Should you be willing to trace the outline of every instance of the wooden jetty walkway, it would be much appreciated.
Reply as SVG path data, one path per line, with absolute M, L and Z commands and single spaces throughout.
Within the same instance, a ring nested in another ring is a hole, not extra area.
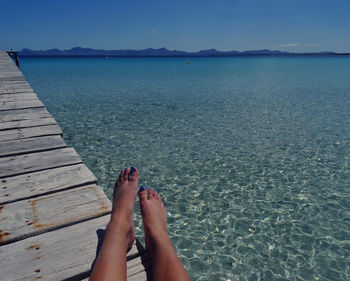
M 46 109 L 13 61 L 6 52 L 0 50 L 0 277 L 2 281 L 15 280 L 87 280 L 107 223 L 110 215 L 111 203 L 98 185 L 95 177 L 83 163 L 79 156 L 73 148 L 68 148 L 62 138 L 62 130 Z M 127 255 L 127 270 L 128 280 L 146 280 L 149 264 L 142 247 L 135 244 Z

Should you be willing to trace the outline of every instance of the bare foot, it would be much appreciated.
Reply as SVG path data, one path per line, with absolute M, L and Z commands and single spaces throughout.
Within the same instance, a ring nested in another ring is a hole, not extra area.
M 164 205 L 159 194 L 155 191 L 151 189 L 146 189 L 142 186 L 139 192 L 140 205 L 141 215 L 142 216 L 145 235 L 146 249 L 150 250 L 154 248 L 154 244 L 159 236 L 166 234 L 167 236 L 166 211 Z
M 139 192 L 140 204 L 140 208 L 143 221 L 145 235 L 146 251 L 150 254 L 151 260 L 153 280 L 156 281 L 164 280 L 171 281 L 180 281 L 191 280 L 177 255 L 167 232 L 166 213 L 163 203 L 158 193 L 151 189 L 146 190 L 142 185 Z
M 133 215 L 133 209 L 137 194 L 138 182 L 138 178 L 139 174 L 136 168 L 133 167 L 122 170 L 114 186 L 113 199 L 113 203 L 111 217 L 111 221 L 122 221 L 127 229 L 127 239 L 128 247 L 132 247 L 131 246 L 135 238 L 134 224 Z

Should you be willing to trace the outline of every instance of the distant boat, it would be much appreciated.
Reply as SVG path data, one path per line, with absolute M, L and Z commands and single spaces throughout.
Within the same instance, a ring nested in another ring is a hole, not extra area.
M 109 59 L 109 56 L 106 56 L 105 59 Z

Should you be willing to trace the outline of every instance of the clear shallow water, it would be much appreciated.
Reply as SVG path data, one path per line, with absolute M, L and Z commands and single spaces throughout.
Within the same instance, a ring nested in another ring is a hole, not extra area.
M 350 280 L 350 58 L 315 58 L 311 57 L 291 58 L 195 58 L 188 64 L 186 58 L 147 58 L 139 62 L 133 58 L 106 59 L 99 58 L 21 59 L 21 70 L 62 128 L 67 145 L 74 147 L 97 177 L 106 194 L 111 197 L 114 179 L 122 167 L 135 166 L 141 171 L 140 183 L 156 188 L 164 199 L 168 214 L 169 232 L 177 251 L 193 280 Z M 143 235 L 139 210 L 136 206 L 135 222 L 139 238 Z

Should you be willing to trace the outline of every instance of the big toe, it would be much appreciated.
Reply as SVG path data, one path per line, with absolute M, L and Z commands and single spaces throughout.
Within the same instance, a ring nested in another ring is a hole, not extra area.
M 145 186 L 141 186 L 139 190 L 138 196 L 139 195 L 140 204 L 144 203 L 147 199 L 147 191 Z
M 128 180 L 131 181 L 137 181 L 138 179 L 139 174 L 137 168 L 133 167 L 131 167 L 128 174 Z

